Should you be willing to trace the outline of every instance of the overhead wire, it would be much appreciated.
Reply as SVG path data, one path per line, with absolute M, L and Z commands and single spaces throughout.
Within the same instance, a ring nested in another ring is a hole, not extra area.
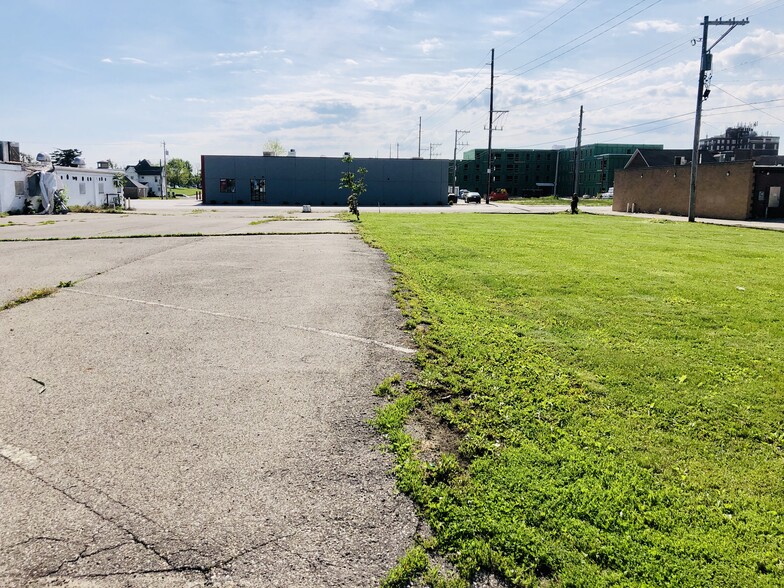
M 577 5 L 546 26 L 539 29 L 536 33 L 525 39 L 510 49 L 499 55 L 499 57 L 503 57 L 526 43 L 532 40 L 562 20 L 575 11 L 589 0 L 581 0 Z M 540 23 L 546 20 L 569 2 L 563 4 L 535 23 L 523 32 L 526 32 L 534 28 Z
M 782 119 L 765 112 L 765 111 L 747 102 L 718 86 L 712 83 L 712 88 L 717 89 L 725 94 L 747 106 L 748 106 L 754 110 L 766 115 L 780 122 L 784 123 L 784 119 Z
M 671 48 L 617 75 L 599 82 L 589 87 L 580 89 L 581 86 L 622 68 L 646 57 L 649 53 L 629 61 L 608 71 L 593 77 L 565 90 L 562 90 L 546 101 L 539 104 L 543 105 L 547 105 L 565 101 L 580 96 L 584 95 L 595 90 L 611 85 L 628 78 L 652 65 L 656 65 L 662 62 L 666 59 L 684 50 L 683 45 L 689 44 L 689 42 L 676 41 L 667 44 L 654 51 L 658 51 L 675 43 L 679 43 L 679 45 Z M 565 92 L 572 92 L 562 96 L 557 96 Z
M 571 87 L 560 90 L 548 97 L 533 99 L 537 103 L 543 105 L 552 104 L 587 94 L 616 83 L 665 60 L 684 50 L 685 42 L 676 41 L 665 44 L 654 50 L 654 56 L 649 52 Z M 603 35 L 659 3 L 662 0 L 656 0 L 647 4 L 637 11 L 618 22 L 613 22 L 643 4 L 648 0 L 641 0 L 586 32 L 550 51 L 499 76 L 498 85 L 502 84 L 545 65 L 583 46 L 599 36 Z M 748 5 L 744 10 L 751 10 L 761 14 L 784 5 L 784 0 L 762 0 Z M 591 136 L 637 128 L 668 121 L 674 117 L 667 118 L 584 135 Z M 445 107 L 484 71 L 486 65 L 478 70 L 447 103 L 443 104 L 436 112 L 440 112 Z M 559 22 L 582 6 L 586 2 L 580 2 L 546 26 L 548 28 Z M 727 71 L 783 53 L 783 50 L 719 71 Z M 488 89 L 484 88 L 459 108 L 458 113 L 466 110 Z M 675 116 L 676 122 L 652 129 L 637 131 L 646 133 L 657 128 L 664 128 L 687 122 L 676 118 L 680 117 L 693 116 L 693 112 Z M 576 45 L 574 43 L 611 23 L 614 23 L 590 39 Z M 534 34 L 504 52 L 501 56 L 507 55 L 533 38 Z M 564 7 L 566 2 L 537 22 L 544 22 Z M 705 110 L 706 116 L 717 116 L 715 111 L 724 107 Z M 620 72 L 616 75 L 604 80 L 600 78 L 614 72 Z M 482 114 L 473 124 L 477 124 L 486 118 L 486 114 Z M 761 109 L 755 109 L 776 119 L 781 120 Z M 565 122 L 576 117 L 572 115 L 558 122 Z M 594 80 L 600 80 L 595 84 L 583 87 Z M 565 139 L 559 139 L 554 142 L 569 141 L 572 137 Z M 752 106 L 733 96 L 737 100 L 745 105 Z M 612 105 L 606 105 L 596 110 L 602 110 Z M 542 61 L 546 56 L 553 56 L 549 59 Z M 719 89 L 731 96 L 727 90 Z M 532 66 L 527 69 L 519 71 L 528 66 Z M 567 50 L 558 53 L 562 48 Z M 444 121 L 437 129 L 448 121 Z
M 617 27 L 657 4 L 663 0 L 654 0 L 650 4 L 644 7 L 640 10 L 607 28 L 597 35 L 562 52 L 549 59 L 513 75 L 508 75 L 506 79 L 517 77 L 534 70 L 587 44 L 602 35 Z M 640 0 L 630 7 L 573 39 L 529 62 L 528 62 L 509 71 L 514 72 L 534 63 L 547 56 L 552 54 L 589 35 L 595 31 L 617 19 L 633 9 L 649 0 Z M 499 83 L 506 80 L 499 79 Z

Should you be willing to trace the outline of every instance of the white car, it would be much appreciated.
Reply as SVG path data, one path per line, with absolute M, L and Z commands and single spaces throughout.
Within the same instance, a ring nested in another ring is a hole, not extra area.
M 473 202 L 477 203 L 481 203 L 481 197 L 480 193 L 476 192 L 467 192 L 465 198 L 466 202 L 469 203 Z

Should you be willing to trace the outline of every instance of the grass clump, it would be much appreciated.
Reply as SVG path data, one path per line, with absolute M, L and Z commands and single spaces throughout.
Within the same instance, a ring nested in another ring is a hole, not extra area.
M 648 223 L 638 219 L 586 216 L 380 215 L 366 217 L 359 230 L 369 242 L 384 249 L 399 276 L 398 293 L 420 348 L 418 381 L 379 413 L 376 423 L 395 453 L 398 486 L 412 497 L 434 533 L 433 549 L 449 559 L 466 582 L 485 569 L 515 586 L 784 586 L 784 325 L 779 304 L 784 266 L 780 233 L 681 223 Z M 424 461 L 404 426 L 415 410 L 431 412 L 460 436 L 457 454 Z
M 250 226 L 256 226 L 264 224 L 284 220 L 288 220 L 284 217 L 280 216 L 276 216 L 272 217 L 268 217 L 249 222 Z
M 8 302 L 1 306 L 0 307 L 0 311 L 4 311 L 35 300 L 47 297 L 56 292 L 57 288 L 46 287 L 46 288 L 36 289 L 14 300 Z
M 132 209 L 124 209 L 121 207 L 88 205 L 71 205 L 68 210 L 72 213 L 92 213 L 115 214 L 127 214 L 129 210 L 134 210 Z

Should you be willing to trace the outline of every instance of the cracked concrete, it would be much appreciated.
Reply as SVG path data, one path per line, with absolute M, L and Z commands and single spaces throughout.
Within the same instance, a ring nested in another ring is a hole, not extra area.
M 371 394 L 375 385 L 391 373 L 410 370 L 410 342 L 399 327 L 403 322 L 389 294 L 392 282 L 382 256 L 349 233 L 136 240 L 0 243 L 0 276 L 10 276 L 12 291 L 79 279 L 77 286 L 0 313 L 0 406 L 0 584 L 7 586 L 374 586 L 404 552 L 418 528 L 412 505 L 394 490 L 390 458 L 375 449 L 381 441 L 366 423 L 380 401 Z M 88 232 L 122 231 L 122 218 L 93 216 L 85 220 Z M 153 224 L 179 233 L 181 217 L 158 217 Z M 231 231 L 231 214 L 221 213 L 221 232 Z M 319 224 L 287 222 L 282 231 Z M 237 231 L 248 223 L 245 215 L 234 218 Z M 48 224 L 34 231 L 63 230 Z

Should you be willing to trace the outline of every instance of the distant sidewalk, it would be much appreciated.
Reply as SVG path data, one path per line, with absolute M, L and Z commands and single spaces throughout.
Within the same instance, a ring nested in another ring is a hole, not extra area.
M 768 230 L 784 231 L 784 219 L 756 220 L 733 220 L 705 218 L 699 217 L 695 221 L 700 223 Z M 626 216 L 655 219 L 665 220 L 677 222 L 688 222 L 688 217 L 658 214 L 636 213 L 630 213 L 613 211 L 611 207 L 584 207 L 580 210 L 587 213 L 611 216 Z

